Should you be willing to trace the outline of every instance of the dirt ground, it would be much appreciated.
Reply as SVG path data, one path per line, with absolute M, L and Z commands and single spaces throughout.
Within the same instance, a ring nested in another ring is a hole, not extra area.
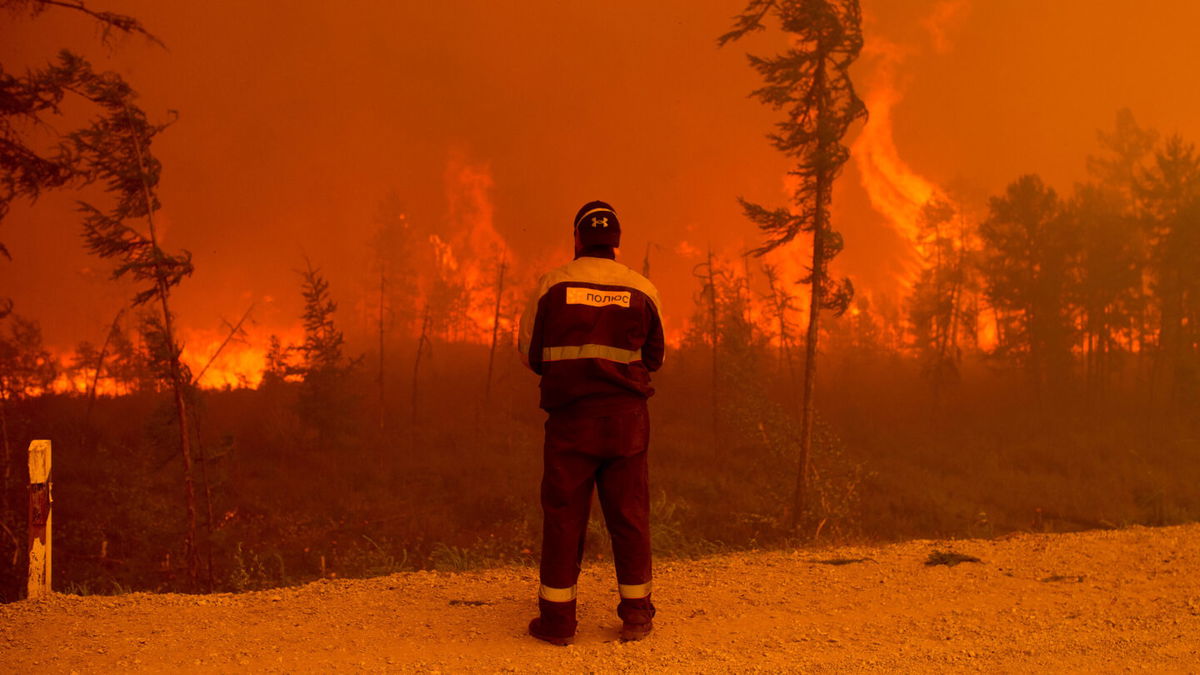
M 542 672 L 668 671 L 672 672 L 821 671 L 1200 671 L 1200 525 L 1050 535 L 1023 535 L 997 540 L 912 541 L 895 545 L 737 554 L 657 565 L 654 595 L 659 611 L 655 632 L 643 643 L 617 641 L 616 591 L 609 566 L 587 566 L 580 583 L 580 628 L 575 645 L 560 648 L 529 639 L 524 628 L 535 610 L 536 572 L 530 568 L 510 568 L 467 573 L 408 573 L 367 580 L 328 580 L 290 589 L 206 596 L 134 594 L 112 597 L 57 596 L 0 606 L 0 672 L 113 672 L 119 670 L 225 672 L 292 672 L 301 671 Z M 933 551 L 951 551 L 981 559 L 952 566 L 925 564 Z

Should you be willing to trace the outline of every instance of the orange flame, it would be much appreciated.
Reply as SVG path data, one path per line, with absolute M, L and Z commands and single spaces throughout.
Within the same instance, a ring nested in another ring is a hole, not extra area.
M 944 192 L 931 181 L 917 172 L 902 159 L 895 145 L 892 112 L 903 99 L 903 85 L 900 80 L 900 73 L 908 51 L 879 34 L 869 35 L 862 52 L 866 60 L 874 63 L 874 69 L 866 79 L 863 98 L 870 112 L 870 119 L 851 147 L 863 186 L 874 209 L 886 218 L 893 228 L 902 235 L 916 248 L 919 234 L 918 217 L 922 206 L 932 198 L 944 196 Z M 961 19 L 968 7 L 966 0 L 942 0 L 921 23 L 928 33 L 930 44 L 935 53 L 944 54 L 951 50 L 952 44 L 948 34 L 955 23 Z M 903 281 L 911 284 L 911 278 Z
M 270 333 L 276 334 L 285 348 L 290 344 L 301 344 L 304 338 L 299 326 L 288 327 L 281 335 L 279 330 L 267 330 L 252 326 L 245 326 L 243 336 L 232 339 L 220 349 L 228 334 L 228 330 L 213 330 L 185 329 L 181 335 L 184 348 L 181 359 L 195 377 L 199 378 L 196 383 L 200 388 L 213 389 L 256 387 L 260 384 L 267 364 L 267 355 Z
M 852 153 L 861 177 L 861 182 L 875 210 L 885 217 L 893 227 L 915 245 L 919 234 L 917 220 L 921 207 L 941 192 L 933 183 L 913 170 L 900 156 L 894 141 L 892 110 L 902 99 L 902 94 L 896 83 L 896 68 L 900 59 L 898 49 L 884 40 L 864 49 L 877 59 L 879 65 L 863 96 L 870 113 L 869 120 L 852 146 Z
M 490 194 L 494 184 L 490 168 L 485 164 L 472 162 L 460 153 L 452 153 L 445 171 L 445 188 L 448 201 L 451 238 L 448 243 L 433 235 L 439 265 L 447 272 L 454 272 L 468 292 L 467 316 L 469 320 L 463 340 L 484 344 L 490 341 L 495 314 L 496 286 L 501 260 L 508 267 L 506 287 L 511 287 L 514 256 L 506 240 L 495 230 L 494 209 Z M 513 319 L 502 312 L 498 322 L 501 335 L 511 332 Z

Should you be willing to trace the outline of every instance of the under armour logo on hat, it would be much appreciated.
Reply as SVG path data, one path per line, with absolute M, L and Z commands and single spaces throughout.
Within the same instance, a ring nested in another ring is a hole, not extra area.
M 577 214 L 574 221 L 574 227 L 580 238 L 581 243 L 585 246 L 591 246 L 595 245 L 615 247 L 619 246 L 621 232 L 619 219 L 613 207 L 604 201 L 593 201 L 584 205 Z

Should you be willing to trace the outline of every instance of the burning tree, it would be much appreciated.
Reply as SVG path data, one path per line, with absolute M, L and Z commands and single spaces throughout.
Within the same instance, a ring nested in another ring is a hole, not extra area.
M 840 141 L 854 122 L 866 117 L 867 109 L 855 92 L 848 70 L 862 49 L 861 11 L 857 0 L 751 0 L 736 20 L 734 29 L 718 38 L 720 46 L 764 28 L 764 20 L 773 13 L 784 32 L 790 34 L 791 49 L 771 58 L 749 56 L 751 66 L 762 76 L 766 84 L 752 93 L 764 103 L 787 114 L 769 138 L 777 149 L 797 161 L 790 173 L 793 208 L 769 209 L 739 198 L 747 217 L 758 225 L 767 236 L 767 242 L 753 252 L 759 256 L 790 242 L 802 232 L 812 234 L 812 264 L 801 282 L 810 285 L 811 293 L 801 405 L 801 438 L 791 523 L 798 526 L 807 508 L 807 487 L 813 423 L 816 362 L 820 310 L 829 309 L 840 315 L 848 306 L 854 291 L 848 279 L 830 279 L 828 264 L 842 248 L 842 238 L 830 224 L 830 208 L 833 184 L 850 153 Z

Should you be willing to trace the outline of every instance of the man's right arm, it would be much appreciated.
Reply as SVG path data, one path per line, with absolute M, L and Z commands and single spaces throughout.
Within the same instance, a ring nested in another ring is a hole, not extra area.
M 520 321 L 518 339 L 518 347 L 523 364 L 540 375 L 542 362 L 542 318 L 539 308 L 543 285 L 540 281 L 528 300 Z

